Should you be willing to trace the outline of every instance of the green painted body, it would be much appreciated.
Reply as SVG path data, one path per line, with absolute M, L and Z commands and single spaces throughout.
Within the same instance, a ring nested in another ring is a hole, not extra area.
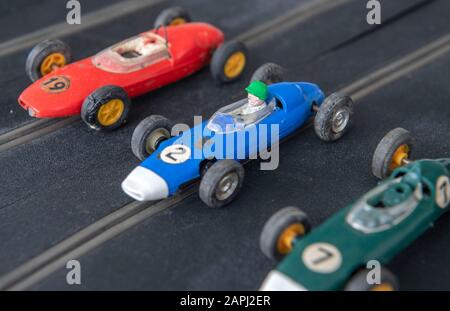
M 449 207 L 441 208 L 436 203 L 436 183 L 441 176 L 450 177 L 450 159 L 442 159 L 440 160 L 420 160 L 395 170 L 389 179 L 382 181 L 376 189 L 395 182 L 395 187 L 408 181 L 410 187 L 423 186 L 426 190 L 422 198 L 412 211 L 398 223 L 383 231 L 372 233 L 365 233 L 352 227 L 347 221 L 347 217 L 359 200 L 343 209 L 307 235 L 297 240 L 291 253 L 282 260 L 276 269 L 309 290 L 341 290 L 352 275 L 361 268 L 365 267 L 370 260 L 378 260 L 382 265 L 387 263 L 396 255 L 408 246 L 428 229 Z M 305 248 L 315 243 L 328 243 L 334 245 L 341 252 L 342 259 L 340 267 L 332 273 L 313 272 L 305 265 L 302 258 Z M 394 200 L 391 190 L 385 192 L 389 200 Z M 400 194 L 397 203 L 403 200 Z M 415 179 L 417 184 L 411 185 Z

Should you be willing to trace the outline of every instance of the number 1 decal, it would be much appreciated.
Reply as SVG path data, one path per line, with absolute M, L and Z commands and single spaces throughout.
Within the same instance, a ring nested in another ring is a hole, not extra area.
M 172 145 L 167 147 L 162 151 L 160 156 L 162 161 L 163 161 L 170 164 L 180 164 L 186 161 L 190 158 L 191 152 L 190 148 L 184 145 Z
M 302 259 L 306 267 L 311 270 L 315 272 L 322 273 L 331 273 L 335 271 L 340 267 L 342 262 L 342 258 L 341 254 L 337 248 L 333 245 L 328 243 L 315 243 L 308 246 L 303 252 Z
M 450 179 L 446 176 L 442 176 L 437 180 L 435 192 L 436 190 L 436 203 L 439 207 L 443 208 L 446 208 L 450 203 Z

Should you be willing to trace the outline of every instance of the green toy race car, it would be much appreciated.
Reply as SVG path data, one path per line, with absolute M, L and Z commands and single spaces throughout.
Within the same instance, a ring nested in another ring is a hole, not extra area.
M 288 207 L 274 214 L 264 226 L 260 239 L 260 245 L 264 254 L 273 259 L 281 260 L 276 269 L 270 272 L 261 286 L 261 290 L 358 290 L 385 291 L 398 289 L 398 283 L 394 275 L 382 267 L 421 235 L 445 212 L 449 209 L 450 199 L 450 159 L 410 161 L 410 153 L 413 141 L 409 132 L 399 127 L 386 135 L 379 144 L 373 157 L 372 168 L 374 175 L 385 180 L 353 204 L 340 211 L 310 233 L 310 226 L 307 216 L 297 208 Z M 372 282 L 368 276 L 371 271 L 367 269 L 368 263 L 377 260 L 380 265 L 376 282 Z

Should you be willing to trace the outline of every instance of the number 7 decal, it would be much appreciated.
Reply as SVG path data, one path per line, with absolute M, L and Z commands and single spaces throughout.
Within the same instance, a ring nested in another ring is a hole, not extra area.
M 435 192 L 436 190 L 436 203 L 439 207 L 443 208 L 446 208 L 450 203 L 450 179 L 446 176 L 442 176 L 437 180 Z
M 342 261 L 342 257 L 340 252 L 334 245 L 327 243 L 315 243 L 308 246 L 303 252 L 302 259 L 306 267 L 315 272 L 322 273 L 331 273 L 337 270 L 341 265 Z

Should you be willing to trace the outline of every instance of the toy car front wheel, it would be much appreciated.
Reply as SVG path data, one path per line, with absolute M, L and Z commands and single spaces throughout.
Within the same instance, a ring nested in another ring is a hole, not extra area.
M 131 141 L 131 147 L 134 154 L 137 158 L 143 161 L 155 151 L 158 147 L 161 142 L 170 138 L 171 134 L 172 122 L 166 118 L 162 116 L 158 115 L 151 115 L 140 122 L 138 126 L 134 130 Z
M 347 131 L 351 124 L 353 112 L 353 101 L 349 96 L 345 96 L 335 93 L 325 99 L 325 100 L 319 108 L 315 118 L 315 131 L 318 137 L 324 141 L 330 142 L 331 141 L 335 141 L 341 138 Z
M 252 77 L 250 82 L 259 81 L 261 81 L 268 85 L 281 82 L 284 80 L 284 68 L 277 64 L 273 63 L 266 63 L 259 67 L 254 73 Z
M 381 141 L 378 145 L 374 153 L 372 163 L 372 171 L 375 176 L 381 179 L 385 179 L 397 168 L 405 164 L 409 160 L 414 141 L 414 140 L 410 132 L 402 128 L 396 128 L 388 133 Z
M 394 274 L 387 269 L 381 266 L 379 278 L 380 276 L 379 282 L 373 284 L 369 284 L 367 276 L 368 276 L 369 270 L 363 269 L 355 273 L 347 283 L 344 289 L 346 291 L 395 291 L 399 290 L 399 284 L 397 279 Z
M 191 18 L 189 14 L 184 8 L 180 7 L 174 7 L 163 10 L 159 15 L 158 15 L 155 21 L 154 27 L 157 28 L 161 26 L 176 26 L 181 25 L 187 23 L 191 21 Z
M 199 189 L 199 195 L 201 199 L 207 206 L 215 208 L 223 207 L 235 199 L 242 187 L 245 173 L 242 165 L 236 161 L 232 160 L 221 160 L 216 162 L 208 168 L 201 181 Z
M 67 65 L 71 60 L 71 51 L 69 46 L 62 41 L 53 39 L 44 41 L 36 45 L 29 53 L 26 62 L 26 72 L 28 76 L 33 82 L 61 67 Z
M 298 238 L 303 236 L 308 233 L 311 229 L 310 221 L 306 214 L 298 208 L 294 207 L 286 207 L 276 213 L 268 220 L 264 226 L 260 236 L 260 247 L 263 253 L 269 258 L 277 261 L 280 260 L 292 250 L 295 242 Z
M 118 128 L 125 122 L 129 112 L 131 102 L 126 92 L 122 88 L 115 86 L 105 86 L 96 90 L 86 98 L 82 105 L 81 114 L 82 120 L 90 127 L 97 130 L 112 130 Z
M 245 69 L 247 61 L 247 50 L 246 46 L 242 43 L 238 41 L 230 41 L 222 44 L 214 53 L 211 63 L 210 67 L 213 78 L 218 81 L 224 83 L 231 82 L 237 80 L 243 73 Z

